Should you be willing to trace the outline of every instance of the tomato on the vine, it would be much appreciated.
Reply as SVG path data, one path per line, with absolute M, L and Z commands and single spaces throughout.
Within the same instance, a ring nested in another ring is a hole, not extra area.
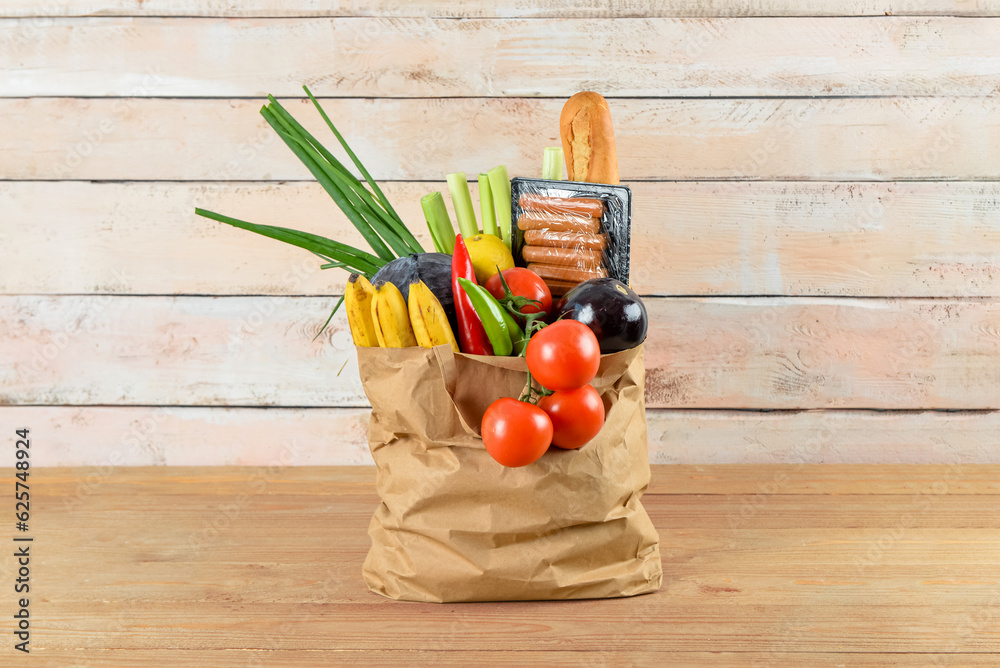
M 548 314 L 551 310 L 553 300 L 548 286 L 539 275 L 528 269 L 521 267 L 514 267 L 501 272 L 504 280 L 510 289 L 513 295 L 540 301 L 540 305 L 531 304 L 520 309 L 526 314 L 541 312 Z M 495 274 L 486 281 L 485 287 L 496 299 L 501 300 L 506 296 L 500 278 L 500 274 Z
M 508 467 L 521 467 L 535 462 L 546 452 L 552 442 L 553 432 L 553 425 L 547 414 L 537 406 L 508 397 L 495 400 L 487 409 L 482 419 L 482 438 L 487 451 L 499 463 Z
M 603 402 L 596 389 L 589 384 L 577 389 L 558 391 L 539 400 L 538 405 L 549 417 L 553 426 L 552 444 L 564 449 L 576 449 L 589 442 L 600 432 L 605 420 L 605 410 Z
M 578 388 L 587 384 L 596 376 L 600 363 L 600 348 L 597 338 L 588 326 L 574 320 L 559 320 L 534 334 L 527 345 L 526 354 L 528 368 L 533 377 L 544 387 L 551 390 L 566 390 Z

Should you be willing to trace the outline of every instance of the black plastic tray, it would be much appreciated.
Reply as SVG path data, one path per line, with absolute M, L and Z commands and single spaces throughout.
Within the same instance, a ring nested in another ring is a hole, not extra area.
M 629 286 L 630 258 L 630 231 L 632 208 L 631 190 L 626 186 L 517 177 L 511 180 L 512 242 L 512 251 L 517 265 L 522 267 L 521 252 L 524 234 L 517 226 L 517 221 L 523 212 L 519 204 L 520 196 L 525 193 L 553 197 L 583 197 L 603 200 L 605 206 L 605 213 L 601 220 L 601 232 L 608 234 L 608 247 L 604 254 L 608 275 Z

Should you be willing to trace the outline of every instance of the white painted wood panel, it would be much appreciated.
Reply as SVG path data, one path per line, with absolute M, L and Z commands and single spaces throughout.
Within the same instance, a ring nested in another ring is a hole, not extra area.
M 679 19 L 618 19 L 473 20 L 376 18 L 252 19 L 131 18 L 55 19 L 37 39 L 25 34 L 33 19 L 0 21 L 0 94 L 5 96 L 262 97 L 268 95 L 304 97 L 303 83 L 319 95 L 334 97 L 429 97 L 566 96 L 567 87 L 598 90 L 607 97 L 683 97 L 979 95 L 1000 88 L 1000 19 L 883 17 L 877 18 Z
M 273 408 L 8 406 L 0 408 L 0 424 L 30 427 L 35 442 L 43 444 L 32 463 L 37 466 L 95 466 L 97 475 L 122 466 L 225 466 L 372 465 L 367 443 L 368 408 Z M 1000 431 L 1000 412 L 943 412 L 819 411 L 797 412 L 712 411 L 651 409 L 647 411 L 650 461 L 657 464 L 870 463 L 980 464 L 996 461 L 996 436 Z
M 622 178 L 626 180 L 686 179 L 791 180 L 999 179 L 1000 98 L 709 99 L 676 100 L 624 99 L 611 101 Z M 310 175 L 259 116 L 257 100 L 33 98 L 0 100 L 0 117 L 5 118 L 5 140 L 0 147 L 0 179 L 174 180 L 312 180 Z M 323 104 L 376 179 L 438 180 L 451 171 L 477 172 L 506 163 L 512 175 L 540 176 L 543 148 L 558 144 L 558 118 L 564 99 L 330 99 Z M 287 107 L 319 137 L 333 139 L 308 100 L 290 100 Z
M 701 295 L 997 296 L 1000 292 L 1000 184 L 993 182 L 824 183 L 820 182 L 633 182 L 634 206 L 632 285 L 643 295 Z M 327 295 L 341 292 L 346 273 L 318 270 L 319 262 L 307 252 L 194 216 L 195 205 L 256 222 L 299 228 L 365 247 L 365 243 L 317 183 L 158 183 L 0 182 L 0 236 L 7 239 L 0 294 L 262 294 Z M 427 249 L 431 248 L 418 200 L 430 190 L 448 191 L 443 183 L 388 182 L 383 187 L 396 208 Z
M 545 17 L 566 18 L 577 17 L 666 16 L 689 17 L 712 16 L 850 16 L 927 15 L 1000 16 L 1000 4 L 995 0 L 805 0 L 703 0 L 695 3 L 685 0 L 629 0 L 610 3 L 605 0 L 552 0 L 542 3 L 519 0 L 492 0 L 481 2 L 469 2 L 465 0 L 421 0 L 414 2 L 400 2 L 396 0 L 369 0 L 365 2 L 302 0 L 287 2 L 280 0 L 250 0 L 235 2 L 199 0 L 0 0 L 0 16 L 29 16 L 41 19 L 56 16 L 108 15 L 113 16 L 200 16 L 255 17 L 378 16 L 408 17 L 436 16 L 466 18 L 485 17 Z
M 647 397 L 650 407 L 784 409 L 810 408 L 949 409 L 1000 409 L 1000 304 L 993 300 L 957 299 L 909 300 L 801 298 L 654 298 L 646 300 L 651 325 L 646 345 Z M 60 297 L 0 297 L 0 358 L 13 362 L 0 368 L 0 404 L 104 404 L 252 406 L 358 406 L 366 403 L 357 375 L 356 357 L 343 314 L 336 318 L 322 338 L 311 341 L 336 299 L 299 297 Z
M 334 297 L 284 298 L 281 294 L 332 295 L 341 289 L 341 273 L 319 272 L 307 254 L 193 217 L 193 205 L 357 240 L 312 180 L 256 113 L 264 92 L 299 96 L 301 82 L 332 98 L 324 103 L 380 179 L 411 221 L 423 232 L 416 198 L 451 171 L 477 172 L 504 162 L 514 175 L 538 175 L 542 147 L 557 144 L 556 120 L 564 97 L 586 86 L 610 95 L 623 173 L 636 192 L 635 286 L 646 294 L 721 295 L 786 294 L 943 299 L 748 298 L 648 299 L 653 325 L 647 359 L 651 458 L 661 463 L 810 462 L 997 462 L 997 413 L 909 409 L 1000 409 L 1000 312 L 997 295 L 1000 72 L 996 21 L 953 18 L 1000 15 L 996 0 L 711 1 L 702 3 L 513 2 L 315 3 L 98 0 L 0 1 L 0 25 L 0 113 L 6 121 L 0 148 L 0 241 L 4 248 L 0 289 L 0 305 L 0 405 L 0 421 L 29 419 L 44 431 L 50 463 L 102 464 L 116 451 L 132 464 L 259 464 L 292 455 L 295 463 L 366 463 L 364 398 L 342 317 L 321 341 L 311 342 Z M 313 110 L 295 100 L 289 106 L 321 136 L 328 137 Z M 520 66 L 529 60 L 549 66 L 528 80 Z M 728 16 L 800 16 L 804 18 L 672 20 Z M 146 18 L 52 19 L 87 14 Z

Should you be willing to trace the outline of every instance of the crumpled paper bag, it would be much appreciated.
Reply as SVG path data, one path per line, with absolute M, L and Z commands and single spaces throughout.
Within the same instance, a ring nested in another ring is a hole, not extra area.
M 645 414 L 642 347 L 603 356 L 594 384 L 606 406 L 606 423 L 597 437 L 578 450 L 550 449 L 540 460 L 526 467 L 507 469 L 490 458 L 478 434 L 484 410 L 499 396 L 519 396 L 527 382 L 524 358 L 457 355 L 447 345 L 433 348 L 357 348 L 361 378 L 372 407 L 369 434 L 370 447 L 377 469 L 377 491 L 381 500 L 368 529 L 373 544 L 363 565 L 363 576 L 371 591 L 399 600 L 437 602 L 568 599 L 630 596 L 655 591 L 661 586 L 662 570 L 656 531 L 640 501 L 650 481 Z

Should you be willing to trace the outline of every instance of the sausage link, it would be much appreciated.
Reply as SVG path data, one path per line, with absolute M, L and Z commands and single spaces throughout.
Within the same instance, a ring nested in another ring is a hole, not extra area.
M 548 286 L 558 288 L 569 289 L 574 287 L 579 284 L 579 281 L 575 281 L 554 279 L 545 279 L 544 283 L 545 282 Z
M 553 279 L 547 279 L 545 282 L 551 293 L 554 297 L 562 296 L 579 284 L 577 281 L 564 281 Z
M 546 246 L 604 251 L 607 246 L 607 235 L 566 232 L 561 232 L 545 230 L 526 230 L 524 234 L 524 243 L 534 246 Z
M 527 193 L 520 196 L 519 203 L 522 209 L 552 213 L 582 215 L 597 218 L 603 216 L 605 208 L 602 200 L 589 198 L 576 198 L 550 197 Z
M 536 263 L 583 268 L 597 268 L 601 266 L 602 260 L 602 255 L 601 251 L 538 246 L 525 246 L 522 251 L 522 257 L 526 263 Z
M 523 231 L 534 230 L 546 230 L 564 232 L 596 234 L 600 228 L 600 223 L 598 219 L 584 216 L 549 214 L 529 211 L 520 216 L 517 223 L 519 229 Z
M 607 277 L 607 272 L 604 268 L 588 269 L 584 269 L 535 263 L 531 263 L 526 267 L 530 270 L 534 272 L 544 279 L 554 279 L 566 281 L 575 281 L 579 282 L 593 278 L 603 277 Z

